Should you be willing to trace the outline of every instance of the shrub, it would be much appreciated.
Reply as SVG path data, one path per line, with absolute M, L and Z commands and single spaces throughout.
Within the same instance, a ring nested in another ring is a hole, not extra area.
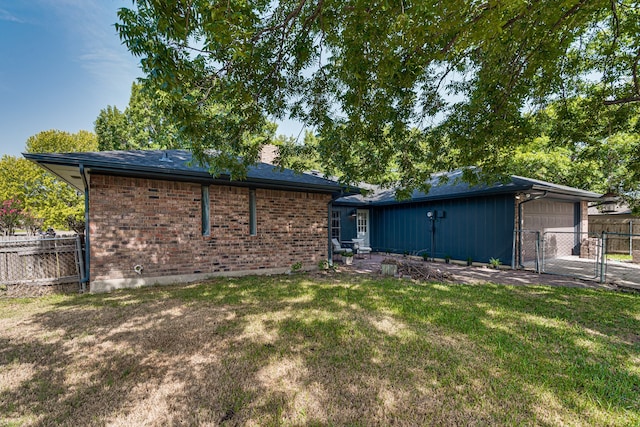
M 24 216 L 22 203 L 19 199 L 13 199 L 4 200 L 0 209 L 0 227 L 5 235 L 13 235 L 16 228 L 22 224 L 23 216 Z

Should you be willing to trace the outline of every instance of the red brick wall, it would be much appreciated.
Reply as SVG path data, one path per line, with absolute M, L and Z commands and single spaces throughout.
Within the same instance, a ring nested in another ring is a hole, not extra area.
M 289 267 L 296 262 L 312 265 L 327 257 L 327 205 L 330 195 L 289 191 L 256 189 L 257 235 L 249 236 L 249 188 L 210 185 L 210 208 L 211 236 L 202 237 L 201 220 L 201 184 L 98 175 L 91 175 L 90 182 L 90 216 L 91 280 L 102 280 L 143 277 L 155 277 L 199 273 L 229 272 Z M 136 264 L 144 268 L 139 276 L 133 269 Z

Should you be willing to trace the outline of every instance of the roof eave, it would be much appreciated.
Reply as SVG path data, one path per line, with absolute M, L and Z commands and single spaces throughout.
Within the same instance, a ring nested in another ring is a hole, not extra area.
M 600 194 L 590 192 L 581 190 L 575 191 L 566 190 L 559 188 L 552 187 L 541 185 L 534 184 L 531 189 L 533 190 L 544 191 L 550 194 L 548 197 L 550 198 L 555 195 L 576 200 L 585 201 L 595 201 L 600 200 L 601 196 Z
M 228 174 L 224 174 L 214 177 L 208 172 L 198 171 L 187 171 L 176 169 L 164 169 L 141 166 L 137 166 L 135 170 L 128 169 L 126 165 L 114 165 L 110 163 L 97 161 L 87 161 L 74 157 L 63 158 L 44 154 L 37 154 L 23 153 L 24 157 L 38 164 L 76 188 L 78 188 L 74 183 L 70 182 L 53 170 L 50 165 L 77 167 L 82 164 L 89 173 L 101 173 L 109 175 L 130 176 L 167 180 L 176 180 L 190 182 L 196 182 L 204 184 L 222 184 L 249 187 L 254 186 L 264 188 L 284 189 L 302 191 L 308 191 L 334 194 L 338 193 L 349 194 L 358 194 L 347 190 L 341 185 L 322 185 L 307 183 L 298 183 L 290 181 L 255 178 L 249 178 L 242 180 L 232 180 Z

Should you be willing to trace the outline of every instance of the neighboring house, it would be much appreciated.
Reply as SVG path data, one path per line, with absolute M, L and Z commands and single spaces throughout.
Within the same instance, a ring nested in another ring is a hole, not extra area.
M 342 193 L 343 188 L 335 182 L 307 174 L 299 174 L 262 163 L 249 168 L 246 180 L 238 181 L 224 175 L 214 178 L 205 167 L 198 166 L 189 152 L 180 150 L 51 154 L 23 154 L 26 158 L 47 169 L 85 194 L 88 221 L 87 256 L 85 282 L 90 281 L 90 291 L 107 291 L 116 288 L 189 281 L 216 275 L 237 275 L 251 273 L 283 273 L 297 262 L 308 268 L 329 257 L 328 231 L 330 202 Z
M 559 252 L 577 256 L 588 229 L 587 202 L 600 198 L 599 194 L 537 180 L 514 176 L 509 183 L 472 186 L 462 181 L 460 171 L 447 174 L 447 180 L 441 180 L 442 175 L 436 175 L 431 182 L 432 186 L 428 194 L 415 191 L 410 199 L 401 201 L 395 199 L 393 190 L 379 190 L 368 196 L 354 195 L 340 198 L 333 203 L 331 230 L 332 236 L 342 241 L 360 238 L 375 251 L 400 253 L 427 254 L 432 257 L 488 262 L 490 258 L 499 258 L 503 264 L 512 264 L 523 250 L 518 238 L 514 239 L 516 229 L 542 233 L 551 231 L 573 233 L 570 240 L 553 249 Z

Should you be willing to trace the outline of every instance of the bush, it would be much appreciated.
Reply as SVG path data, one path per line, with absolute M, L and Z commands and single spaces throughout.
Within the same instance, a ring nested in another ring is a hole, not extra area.
M 20 200 L 11 198 L 13 199 L 4 200 L 0 209 L 0 228 L 5 235 L 13 235 L 16 228 L 22 224 L 24 214 L 23 211 L 23 205 Z

